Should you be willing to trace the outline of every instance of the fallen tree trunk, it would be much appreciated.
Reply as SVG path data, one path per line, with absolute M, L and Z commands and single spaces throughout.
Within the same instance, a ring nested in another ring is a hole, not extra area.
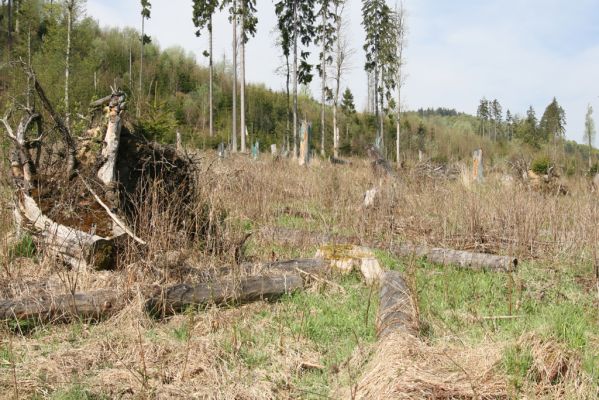
M 418 323 L 415 316 L 414 307 L 409 288 L 400 273 L 396 271 L 387 271 L 381 281 L 380 298 L 377 326 L 377 336 L 381 339 L 393 333 L 398 333 L 416 336 L 418 335 Z
M 257 270 L 262 271 L 297 272 L 302 272 L 315 275 L 326 274 L 331 271 L 329 261 L 321 258 L 312 258 L 308 259 L 297 259 L 255 264 L 250 263 L 242 264 L 242 269 L 249 273 Z
M 18 202 L 20 216 L 29 223 L 37 234 L 36 236 L 41 244 L 41 248 L 65 263 L 74 267 L 90 267 L 98 270 L 111 268 L 115 264 L 116 244 L 119 237 L 107 238 L 87 233 L 56 223 L 44 215 L 33 198 L 22 193 Z
M 517 258 L 508 256 L 500 256 L 496 255 L 441 248 L 433 248 L 405 243 L 391 246 L 387 250 L 399 257 L 408 257 L 412 256 L 423 257 L 432 263 L 443 265 L 455 265 L 463 268 L 477 270 L 486 270 L 496 272 L 507 272 L 515 270 L 518 264 Z M 295 246 L 310 246 L 330 243 L 345 244 L 360 244 L 361 240 L 356 237 L 332 235 L 320 232 L 277 227 L 266 227 L 261 230 L 260 234 L 263 239 L 281 244 Z M 376 243 L 370 243 L 366 241 L 364 245 L 374 249 L 378 247 Z
M 518 260 L 513 257 L 463 251 L 440 248 L 431 248 L 407 244 L 402 244 L 391 248 L 391 252 L 398 256 L 405 257 L 413 255 L 426 258 L 429 262 L 441 265 L 455 265 L 464 268 L 478 270 L 486 270 L 494 272 L 509 272 L 515 270 L 518 264 Z
M 45 322 L 59 320 L 86 319 L 98 319 L 107 317 L 117 311 L 121 308 L 121 303 L 117 292 L 110 290 L 102 290 L 86 293 L 82 293 L 59 295 L 46 298 L 29 298 L 14 300 L 0 300 L 0 320 L 14 320 L 21 321 L 34 320 Z
M 163 317 L 184 311 L 190 307 L 206 307 L 212 305 L 223 305 L 240 304 L 260 300 L 274 300 L 285 294 L 291 293 L 297 290 L 303 289 L 303 280 L 299 273 L 291 273 L 280 276 L 261 276 L 227 280 L 218 282 L 193 286 L 182 284 L 161 290 L 153 295 L 145 304 L 146 312 L 155 317 Z

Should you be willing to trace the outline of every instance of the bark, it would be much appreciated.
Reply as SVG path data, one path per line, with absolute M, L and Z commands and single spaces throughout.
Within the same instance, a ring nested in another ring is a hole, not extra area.
M 232 111 L 232 135 L 231 140 L 232 152 L 237 152 L 237 85 L 238 81 L 237 76 L 237 25 L 236 4 L 236 0 L 233 3 L 233 9 L 234 11 L 232 23 L 233 29 L 233 59 L 232 63 L 233 71 L 233 88 Z
M 213 76 L 214 72 L 213 57 L 213 35 L 212 16 L 211 14 L 209 25 L 209 134 L 212 138 L 214 134 L 213 127 Z
M 326 72 L 326 34 L 324 33 L 326 30 L 327 15 L 327 11 L 323 9 L 322 18 L 322 22 L 323 32 L 321 40 L 322 40 L 322 49 L 321 72 L 322 76 L 321 89 L 321 148 L 320 152 L 322 157 L 325 157 L 325 115 L 326 87 L 326 81 L 327 77 Z
M 121 115 L 123 111 L 125 96 L 123 93 L 113 93 L 108 106 L 108 125 L 104 140 L 101 154 L 104 161 L 102 165 L 99 169 L 97 175 L 100 180 L 104 185 L 111 186 L 115 184 L 117 179 L 116 174 L 116 168 L 122 125 Z
M 294 273 L 295 272 L 301 272 L 316 275 L 328 274 L 330 271 L 330 262 L 321 258 L 310 258 L 308 259 L 295 259 L 291 260 L 262 263 L 254 264 L 256 263 L 245 263 L 240 266 L 243 271 L 249 274 L 259 272 L 269 272 L 273 271 Z
M 62 295 L 40 298 L 28 298 L 13 300 L 0 300 L 0 320 L 14 320 L 21 321 L 34 320 L 42 322 L 51 322 L 59 320 L 96 320 L 108 317 L 121 309 L 123 303 L 116 291 L 110 290 L 102 290 L 85 293 L 79 293 Z
M 441 265 L 455 265 L 464 268 L 476 270 L 485 270 L 493 272 L 509 272 L 515 270 L 518 264 L 518 260 L 513 257 L 471 252 L 440 248 L 431 248 L 406 244 L 394 246 L 389 250 L 396 255 L 402 257 L 414 255 L 420 257 L 424 257 L 430 262 Z
M 67 4 L 67 38 L 66 53 L 65 66 L 65 92 L 64 96 L 65 110 L 65 122 L 66 126 L 70 129 L 70 110 L 69 95 L 70 89 L 69 85 L 70 71 L 71 38 L 72 22 L 74 7 L 74 0 L 70 0 Z
M 399 257 L 408 257 L 413 256 L 424 257 L 430 262 L 442 265 L 453 265 L 467 269 L 480 270 L 485 270 L 493 272 L 507 272 L 515 270 L 518 265 L 518 260 L 513 257 L 440 248 L 433 248 L 404 243 L 390 246 L 387 250 Z M 376 242 L 363 241 L 359 237 L 341 236 L 329 234 L 322 232 L 276 227 L 266 227 L 261 229 L 259 234 L 263 240 L 290 246 L 315 246 L 328 243 L 349 244 L 359 244 L 374 248 L 378 247 Z
M 297 24 L 298 26 L 297 16 L 297 7 L 294 7 L 294 13 L 293 52 L 293 73 L 292 71 L 293 79 L 293 154 L 295 158 L 299 157 L 298 140 L 298 71 L 298 45 L 297 40 L 298 31 Z
M 207 307 L 212 305 L 223 306 L 221 305 L 241 304 L 261 300 L 274 300 L 286 294 L 303 289 L 303 280 L 299 273 L 291 273 L 280 276 L 266 276 L 250 277 L 239 280 L 233 279 L 207 284 L 201 284 L 194 286 L 183 284 L 160 290 L 147 301 L 145 307 L 147 312 L 156 317 L 163 317 L 184 311 L 190 307 Z
M 117 244 L 119 237 L 113 238 L 106 238 L 88 233 L 56 223 L 46 216 L 42 212 L 33 198 L 21 192 L 18 202 L 18 210 L 22 218 L 34 231 L 42 249 L 63 262 L 75 268 L 88 267 L 99 270 L 112 268 L 115 263 L 115 256 Z
M 409 288 L 399 272 L 395 271 L 387 271 L 382 279 L 379 297 L 380 302 L 377 323 L 377 337 L 381 339 L 395 333 L 400 333 L 414 336 L 418 336 L 418 322 L 414 310 L 415 310 Z
M 241 71 L 240 94 L 240 116 L 241 138 L 241 152 L 244 153 L 246 152 L 246 133 L 245 110 L 245 32 L 241 42 L 241 51 L 240 55 L 241 59 Z M 245 28 L 244 11 L 244 0 L 241 1 L 242 13 L 242 32 Z

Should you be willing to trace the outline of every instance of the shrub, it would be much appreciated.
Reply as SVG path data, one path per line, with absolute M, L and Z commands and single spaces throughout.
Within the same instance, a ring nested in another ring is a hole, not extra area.
M 531 165 L 531 170 L 535 173 L 540 175 L 544 175 L 547 174 L 552 165 L 551 161 L 548 156 L 543 155 L 538 157 L 534 159 Z

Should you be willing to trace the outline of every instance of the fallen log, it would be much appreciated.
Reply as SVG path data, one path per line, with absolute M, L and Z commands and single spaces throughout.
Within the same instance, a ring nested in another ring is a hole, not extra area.
M 259 300 L 265 300 L 272 301 L 282 296 L 303 288 L 303 280 L 299 273 L 291 273 L 280 276 L 261 276 L 227 280 L 218 282 L 193 286 L 182 284 L 159 290 L 145 304 L 146 312 L 155 317 L 165 317 L 178 312 L 182 312 L 191 307 L 195 308 L 213 305 L 220 306 L 224 305 L 241 304 Z
M 389 246 L 388 251 L 398 257 L 407 257 L 414 256 L 426 258 L 429 262 L 442 265 L 453 265 L 468 269 L 479 270 L 486 270 L 496 272 L 508 272 L 513 271 L 517 268 L 518 262 L 517 258 L 508 256 L 500 256 L 496 255 L 441 248 L 434 248 L 406 243 Z M 277 227 L 266 227 L 261 230 L 260 234 L 263 239 L 282 244 L 296 246 L 320 245 L 329 243 L 346 244 L 360 244 L 361 240 L 356 237 L 335 235 L 319 232 Z M 373 249 L 378 247 L 378 243 L 365 241 L 364 245 Z
M 380 297 L 380 302 L 377 323 L 377 336 L 381 339 L 394 333 L 398 333 L 416 336 L 418 335 L 418 323 L 415 316 L 413 301 L 408 287 L 405 281 L 399 272 L 395 271 L 387 271 L 381 281 Z
M 494 272 L 509 272 L 517 269 L 518 261 L 515 257 L 501 256 L 483 253 L 476 253 L 464 251 L 440 248 L 431 248 L 408 244 L 402 244 L 394 246 L 390 249 L 393 254 L 402 257 L 412 256 L 413 255 L 424 258 L 429 262 L 441 265 L 453 265 L 468 269 L 481 270 L 486 270 Z
M 43 322 L 62 320 L 82 319 L 87 320 L 104 318 L 114 313 L 120 309 L 122 304 L 116 291 L 108 290 L 101 290 L 87 293 L 80 293 L 52 296 L 45 298 L 29 298 L 13 300 L 0 300 L 0 320 L 11 320 L 24 321 L 33 320 Z

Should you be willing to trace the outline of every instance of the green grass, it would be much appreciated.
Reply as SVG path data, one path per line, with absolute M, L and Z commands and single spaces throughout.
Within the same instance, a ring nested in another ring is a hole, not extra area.
M 258 369 L 272 372 L 276 366 L 272 355 L 280 350 L 281 343 L 302 342 L 301 347 L 319 354 L 319 359 L 306 360 L 324 365 L 324 370 L 305 371 L 295 374 L 292 383 L 294 390 L 301 394 L 300 398 L 319 398 L 328 395 L 333 376 L 349 358 L 356 347 L 376 341 L 375 321 L 378 297 L 376 293 L 363 285 L 357 275 L 349 275 L 339 280 L 344 292 L 326 290 L 321 293 L 299 292 L 284 297 L 275 307 L 262 310 L 235 327 L 230 337 L 226 339 L 223 348 L 231 363 L 240 362 L 250 369 Z
M 386 268 L 403 270 L 407 275 L 413 275 L 417 293 L 423 335 L 433 342 L 439 338 L 449 335 L 456 337 L 467 345 L 475 344 L 490 338 L 495 341 L 509 343 L 504 355 L 503 366 L 516 389 L 522 385 L 531 363 L 530 352 L 515 345 L 524 333 L 534 333 L 543 339 L 557 341 L 582 358 L 584 371 L 599 384 L 599 349 L 596 345 L 599 341 L 599 324 L 595 294 L 586 290 L 576 279 L 582 276 L 591 276 L 592 268 L 584 265 L 570 268 L 558 268 L 530 263 L 522 263 L 511 278 L 509 274 L 471 271 L 454 267 L 441 267 L 419 260 L 409 269 L 401 261 L 384 252 L 378 252 L 377 256 Z M 492 317 L 514 315 L 513 319 L 493 319 Z
M 86 389 L 80 384 L 74 384 L 68 388 L 60 390 L 54 393 L 51 397 L 52 400 L 108 400 L 108 397 L 102 395 L 98 395 L 93 393 Z
M 15 243 L 9 250 L 9 255 L 10 259 L 14 259 L 22 257 L 27 258 L 31 258 L 36 255 L 37 251 L 34 241 L 31 235 L 25 233 L 21 238 L 19 242 Z

